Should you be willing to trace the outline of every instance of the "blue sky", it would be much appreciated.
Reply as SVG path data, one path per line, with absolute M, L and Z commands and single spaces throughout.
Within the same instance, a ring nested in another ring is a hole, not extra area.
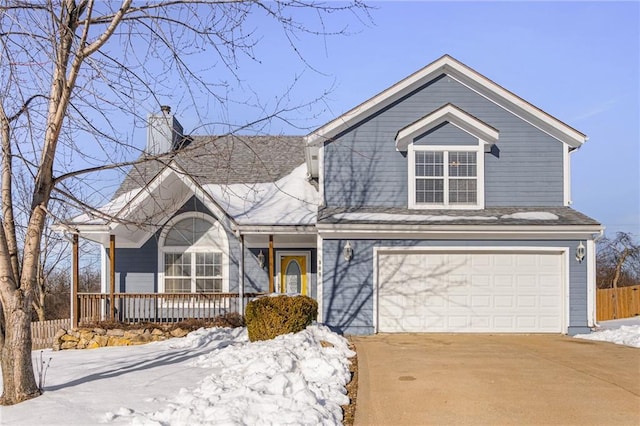
M 372 22 L 365 25 L 346 15 L 329 24 L 331 29 L 347 23 L 355 34 L 338 37 L 302 36 L 295 42 L 306 64 L 292 52 L 279 29 L 260 16 L 255 16 L 255 30 L 262 38 L 256 49 L 260 62 L 240 60 L 240 75 L 265 105 L 274 105 L 277 99 L 292 105 L 302 104 L 331 91 L 323 100 L 293 114 L 298 129 L 282 122 L 272 122 L 260 131 L 302 134 L 327 122 L 447 53 L 540 108 L 588 135 L 588 142 L 572 155 L 573 207 L 602 222 L 610 235 L 620 230 L 640 236 L 640 82 L 640 2 L 372 2 Z M 188 106 L 175 99 L 167 99 L 187 130 L 207 129 L 191 119 Z M 241 120 L 247 113 L 240 107 L 230 107 L 222 113 L 209 112 L 211 121 Z M 296 84 L 283 99 L 281 94 L 295 80 Z

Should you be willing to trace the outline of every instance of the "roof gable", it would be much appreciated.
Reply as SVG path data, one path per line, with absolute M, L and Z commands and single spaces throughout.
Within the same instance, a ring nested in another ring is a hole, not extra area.
M 452 104 L 447 104 L 428 114 L 422 118 L 398 131 L 396 138 L 396 149 L 399 151 L 406 151 L 409 144 L 411 144 L 415 138 L 444 123 L 448 122 L 481 140 L 488 145 L 494 144 L 498 141 L 499 132 L 494 128 Z
M 339 134 L 375 113 L 383 109 L 414 90 L 444 74 L 454 79 L 472 90 L 532 124 L 551 136 L 573 148 L 581 146 L 587 139 L 585 135 L 531 104 L 448 55 L 445 55 L 356 107 L 314 131 L 306 137 L 307 145 L 317 145 L 331 140 Z

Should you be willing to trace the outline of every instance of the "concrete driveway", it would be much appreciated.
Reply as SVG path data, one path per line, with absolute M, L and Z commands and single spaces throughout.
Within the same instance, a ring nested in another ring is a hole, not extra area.
M 587 341 L 559 335 L 380 334 L 372 336 L 353 338 L 358 354 L 359 381 L 355 425 L 446 425 L 450 424 L 487 425 L 525 424 L 640 425 L 640 349 L 625 347 L 608 343 Z

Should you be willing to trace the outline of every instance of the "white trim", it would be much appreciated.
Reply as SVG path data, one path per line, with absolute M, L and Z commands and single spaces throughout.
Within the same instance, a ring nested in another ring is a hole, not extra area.
M 447 104 L 442 107 L 428 114 L 419 120 L 400 130 L 395 138 L 397 151 L 406 151 L 409 145 L 413 143 L 414 139 L 446 121 L 463 131 L 489 144 L 494 144 L 498 141 L 499 133 L 497 130 L 469 114 L 452 104 Z
M 235 228 L 244 235 L 251 234 L 277 235 L 294 234 L 303 234 L 312 235 L 316 233 L 316 225 L 242 225 Z
M 306 272 L 305 272 L 307 284 L 307 296 L 311 296 L 312 293 L 311 288 L 312 284 L 311 279 L 311 272 L 310 274 L 311 267 L 310 263 L 311 255 L 311 250 L 300 250 L 296 251 L 282 250 L 278 250 L 276 253 L 276 272 L 275 287 L 276 285 L 275 293 L 281 293 L 282 291 L 280 279 L 281 271 L 281 267 L 282 257 L 289 256 L 305 256 L 305 264 Z
M 245 249 L 244 236 L 241 235 L 239 239 L 240 250 L 240 254 L 238 263 L 239 275 L 238 289 L 239 301 L 239 314 L 244 317 L 244 287 L 245 289 L 244 277 Z
M 108 293 L 108 286 L 107 277 L 109 277 L 109 272 L 108 267 L 109 263 L 107 257 L 107 247 L 101 246 L 101 274 L 101 293 Z
M 307 144 L 317 144 L 329 140 L 367 116 L 371 115 L 396 101 L 416 88 L 434 79 L 442 74 L 446 74 L 459 81 L 513 113 L 523 116 L 527 120 L 551 136 L 573 147 L 578 147 L 586 141 L 585 135 L 536 107 L 448 55 L 444 56 L 435 61 L 383 91 L 351 110 L 314 131 L 306 137 Z
M 569 286 L 570 281 L 569 264 L 570 259 L 569 255 L 570 251 L 570 247 L 558 247 L 504 246 L 477 246 L 473 247 L 465 246 L 412 247 L 383 246 L 373 247 L 373 323 L 374 333 L 379 333 L 378 322 L 378 271 L 378 257 L 381 252 L 384 254 L 397 254 L 417 252 L 434 253 L 438 252 L 468 254 L 489 252 L 496 253 L 539 253 L 558 254 L 562 255 L 561 265 L 563 269 L 561 273 L 563 281 L 560 291 L 563 298 L 561 317 L 561 332 L 565 335 L 568 331 L 570 308 Z
M 408 149 L 408 209 L 423 209 L 436 210 L 440 209 L 459 210 L 480 210 L 484 208 L 484 150 L 480 149 L 483 143 L 479 138 L 477 145 L 452 146 L 434 145 L 421 145 L 409 144 Z M 443 152 L 443 174 L 444 186 L 443 190 L 444 202 L 440 204 L 417 203 L 415 185 L 416 180 L 415 171 L 415 153 L 418 151 Z M 475 152 L 476 156 L 476 194 L 477 200 L 475 204 L 452 204 L 448 202 L 449 181 L 451 178 L 448 174 L 448 156 L 450 152 Z
M 318 160 L 319 164 L 318 169 L 319 170 L 318 175 L 319 204 L 321 206 L 325 206 L 326 204 L 324 187 L 325 165 L 325 157 L 324 159 L 325 151 L 324 144 L 322 144 L 319 149 Z
M 595 241 L 592 239 L 586 239 L 586 246 L 587 290 L 587 323 L 589 327 L 595 327 L 597 318 L 596 315 L 596 296 L 597 292 L 596 287 L 596 256 Z
M 565 206 L 569 206 L 572 204 L 571 183 L 571 168 L 569 146 L 563 144 L 562 148 L 563 158 L 563 202 Z
M 274 245 L 277 246 L 277 249 L 305 249 L 309 247 L 315 243 L 303 242 L 293 242 L 289 243 L 285 242 L 279 242 L 281 241 L 275 242 L 274 240 Z M 265 243 L 261 242 L 245 242 L 245 247 L 252 249 L 265 249 Z M 248 235 L 244 234 L 245 238 Z
M 471 236 L 475 239 L 513 239 L 522 238 L 529 239 L 533 238 L 557 240 L 570 239 L 591 239 L 593 234 L 601 231 L 602 227 L 598 225 L 573 226 L 569 225 L 559 226 L 527 226 L 523 225 L 513 226 L 469 225 L 433 225 L 417 224 L 413 225 L 405 223 L 401 224 L 375 223 L 377 224 L 318 224 L 318 232 L 324 239 L 344 239 L 348 238 L 359 239 L 467 239 Z
M 157 249 L 158 263 L 157 280 L 158 278 L 158 293 L 165 293 L 164 272 L 164 256 L 165 252 L 187 252 L 194 253 L 207 251 L 203 249 L 217 249 L 222 251 L 222 292 L 229 292 L 230 284 L 229 280 L 230 256 L 229 240 L 225 230 L 221 223 L 213 217 L 201 212 L 190 211 L 178 215 L 171 219 L 164 225 L 158 241 Z M 196 249 L 189 247 L 173 247 L 170 249 L 165 249 L 164 244 L 167 234 L 172 227 L 181 220 L 187 219 L 193 217 L 200 218 L 212 224 L 216 229 L 217 234 L 222 238 L 218 247 L 200 247 Z
M 120 248 L 139 248 L 181 207 L 193 196 L 200 200 L 226 229 L 231 231 L 238 226 L 215 201 L 177 163 L 172 162 L 152 179 L 147 185 L 139 189 L 137 193 L 113 216 L 126 220 L 133 216 L 132 222 L 136 222 L 135 214 L 139 210 L 143 210 L 145 205 L 150 202 L 159 213 L 155 213 L 154 221 L 156 225 L 150 225 L 144 229 L 124 223 L 111 221 L 106 225 L 86 225 L 86 232 L 93 232 L 101 237 L 94 240 L 105 243 L 109 233 L 115 234 L 118 238 Z M 160 198 L 153 192 L 160 189 L 165 191 Z M 180 188 L 176 187 L 176 183 L 181 183 Z M 78 230 L 84 227 L 79 225 Z
M 317 322 L 321 324 L 324 320 L 323 310 L 324 306 L 323 299 L 323 270 L 322 266 L 323 252 L 323 240 L 321 236 L 317 234 L 317 240 L 316 251 L 317 261 L 316 284 L 316 299 L 318 306 L 318 311 Z
M 562 263 L 564 270 L 564 274 L 565 287 L 563 291 L 565 299 L 563 305 L 564 311 L 563 320 L 564 318 L 563 330 L 563 334 L 567 334 L 570 323 L 570 316 L 571 308 L 570 304 L 571 298 L 570 290 L 571 276 L 570 270 L 571 260 L 571 247 L 563 247 L 562 253 L 563 259 Z

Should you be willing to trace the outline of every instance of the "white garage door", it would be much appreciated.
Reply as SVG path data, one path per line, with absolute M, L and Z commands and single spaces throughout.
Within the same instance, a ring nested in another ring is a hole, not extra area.
M 563 270 L 561 253 L 524 252 L 520 253 L 508 252 L 438 253 L 430 252 L 390 252 L 378 251 L 378 297 L 378 332 L 563 332 Z

